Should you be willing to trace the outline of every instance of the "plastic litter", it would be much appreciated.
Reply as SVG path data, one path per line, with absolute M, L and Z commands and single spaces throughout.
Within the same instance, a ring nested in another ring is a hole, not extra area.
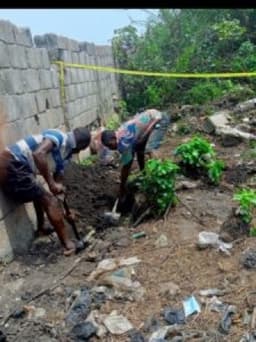
M 226 294 L 227 292 L 226 290 L 222 290 L 215 288 L 210 289 L 200 290 L 199 293 L 201 296 L 211 297 L 212 296 L 222 296 Z
M 91 307 L 91 297 L 89 292 L 87 288 L 82 288 L 80 294 L 76 298 L 71 306 L 67 315 L 66 318 L 67 323 L 74 325 L 83 321 L 86 319 L 90 311 Z
M 104 323 L 106 327 L 112 334 L 119 335 L 127 332 L 132 329 L 133 329 L 133 326 L 132 325 L 127 318 L 122 315 L 119 315 L 115 312 L 117 311 L 114 311 L 104 319 Z
M 143 231 L 140 232 L 132 234 L 132 238 L 134 239 L 138 239 L 144 237 L 146 237 L 146 233 Z
M 229 251 L 233 246 L 232 243 L 226 243 L 219 239 L 219 234 L 214 233 L 214 232 L 203 231 L 199 233 L 198 238 L 198 242 L 197 244 L 199 248 L 203 249 L 208 247 L 212 247 L 216 248 L 221 251 L 228 255 L 231 255 Z
M 117 268 L 121 266 L 127 266 L 139 263 L 142 261 L 135 256 L 134 257 L 126 258 L 115 259 L 113 258 L 105 259 L 100 262 L 99 263 L 96 269 L 91 273 L 87 279 L 89 280 L 87 281 L 91 281 L 98 277 L 100 275 L 106 272 L 115 270 Z
M 236 307 L 232 305 L 228 305 L 228 306 L 224 313 L 220 323 L 219 326 L 219 330 L 221 333 L 228 334 L 231 327 L 232 321 L 232 317 L 236 312 Z
M 166 307 L 163 312 L 163 314 L 165 321 L 172 325 L 175 324 L 185 324 L 185 315 L 183 310 L 182 309 L 178 310 L 167 307 Z
M 195 297 L 194 296 L 190 296 L 190 297 L 183 301 L 183 305 L 185 316 L 186 317 L 194 313 L 198 313 L 201 312 L 200 306 Z
M 208 307 L 210 311 L 224 313 L 228 306 L 228 304 L 223 303 L 215 296 L 211 298 L 210 298 L 208 303 Z

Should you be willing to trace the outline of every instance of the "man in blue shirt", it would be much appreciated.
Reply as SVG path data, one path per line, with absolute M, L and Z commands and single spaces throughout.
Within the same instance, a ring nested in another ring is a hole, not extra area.
M 121 172 L 121 180 L 119 194 L 120 203 L 125 196 L 126 188 L 126 183 L 134 158 L 135 152 L 140 169 L 140 170 L 144 170 L 145 158 L 145 152 L 150 153 L 151 158 L 155 149 L 159 148 L 170 121 L 169 116 L 164 112 L 154 109 L 148 109 L 143 112 L 137 114 L 131 119 L 122 124 L 117 131 L 110 130 L 106 130 L 101 133 L 102 144 L 112 150 L 117 150 L 121 156 L 120 158 L 122 167 Z
M 65 166 L 70 160 L 73 154 L 78 152 L 89 146 L 91 138 L 89 130 L 83 126 L 66 133 L 56 129 L 48 129 L 37 135 L 32 135 L 20 140 L 14 144 L 7 147 L 0 153 L 0 182 L 4 194 L 16 202 L 19 203 L 33 202 L 37 216 L 38 224 L 38 232 L 47 233 L 44 221 L 44 212 L 46 212 L 48 218 L 55 230 L 64 248 L 64 254 L 69 255 L 78 250 L 82 243 L 72 241 L 68 236 L 65 226 L 63 212 L 56 195 L 60 194 L 64 192 L 64 188 L 61 182 Z M 35 176 L 38 174 L 42 175 L 48 186 L 49 192 L 39 182 Z

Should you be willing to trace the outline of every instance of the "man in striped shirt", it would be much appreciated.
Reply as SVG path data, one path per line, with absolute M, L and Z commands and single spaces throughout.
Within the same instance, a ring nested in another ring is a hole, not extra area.
M 170 119 L 168 115 L 155 109 L 149 109 L 137 114 L 131 119 L 124 123 L 117 131 L 107 130 L 103 131 L 101 134 L 102 143 L 110 149 L 115 150 L 117 149 L 121 156 L 121 162 L 122 166 L 121 173 L 121 179 L 119 195 L 121 201 L 125 194 L 125 186 L 135 154 L 136 153 L 140 170 L 144 169 L 145 157 L 145 152 L 149 153 L 152 158 L 153 150 L 159 147 L 168 126 Z M 150 145 L 147 147 L 147 142 Z
M 64 254 L 69 255 L 78 250 L 81 243 L 70 240 L 66 231 L 64 221 L 63 211 L 56 196 L 64 192 L 64 187 L 60 181 L 63 175 L 65 166 L 70 160 L 73 154 L 78 152 L 89 146 L 91 137 L 89 130 L 83 126 L 66 133 L 56 129 L 48 129 L 37 135 L 32 135 L 20 140 L 14 144 L 7 147 L 0 153 L 0 181 L 4 194 L 16 202 L 19 203 L 33 202 L 37 216 L 39 232 L 46 233 L 44 221 L 44 213 L 45 211 L 50 222 L 54 228 L 64 248 Z M 41 174 L 45 180 L 48 186 L 50 191 L 47 191 L 39 182 L 36 177 L 37 174 Z

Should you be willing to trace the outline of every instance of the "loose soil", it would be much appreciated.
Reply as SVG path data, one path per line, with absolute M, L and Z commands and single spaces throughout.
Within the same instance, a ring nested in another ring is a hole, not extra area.
M 62 254 L 61 247 L 56 236 L 40 238 L 35 241 L 27 255 L 19 256 L 10 264 L 1 266 L 0 281 L 1 286 L 0 301 L 0 318 L 2 323 L 11 311 L 26 304 L 31 315 L 19 318 L 11 318 L 1 329 L 6 335 L 8 341 L 40 342 L 71 341 L 67 336 L 64 320 L 68 310 L 68 302 L 72 293 L 84 286 L 92 287 L 96 283 L 88 282 L 87 278 L 101 260 L 112 257 L 116 258 L 137 256 L 141 261 L 134 269 L 135 273 L 134 277 L 139 281 L 145 290 L 144 298 L 136 301 L 121 300 L 108 300 L 100 304 L 93 300 L 92 309 L 96 308 L 103 314 L 108 314 L 114 310 L 127 317 L 134 327 L 143 333 L 147 342 L 149 333 L 144 330 L 152 316 L 165 326 L 161 313 L 163 307 L 181 308 L 183 299 L 194 294 L 201 306 L 201 313 L 188 317 L 182 328 L 183 332 L 199 331 L 209 334 L 203 339 L 189 338 L 185 341 L 239 341 L 244 333 L 251 330 L 250 325 L 244 323 L 244 314 L 247 309 L 252 311 L 254 305 L 251 299 L 255 290 L 256 270 L 246 270 L 241 263 L 243 252 L 249 248 L 255 248 L 255 238 L 250 238 L 243 234 L 234 241 L 230 257 L 215 248 L 197 249 L 198 233 L 204 230 L 219 233 L 220 227 L 227 219 L 236 203 L 232 200 L 233 192 L 237 185 L 244 185 L 249 181 L 252 170 L 248 171 L 248 167 L 241 166 L 241 155 L 248 147 L 244 144 L 234 147 L 223 148 L 215 138 L 207 137 L 214 143 L 219 157 L 225 161 L 227 166 L 221 184 L 216 187 L 200 182 L 196 188 L 179 190 L 178 195 L 181 201 L 160 220 L 151 219 L 144 221 L 135 229 L 130 227 L 124 217 L 119 227 L 108 227 L 103 221 L 103 213 L 112 209 L 117 194 L 120 168 L 105 167 L 94 165 L 87 168 L 73 163 L 66 172 L 65 182 L 68 192 L 68 204 L 77 212 L 77 223 L 82 234 L 86 234 L 94 228 L 96 232 L 92 244 L 78 255 L 66 258 Z M 218 333 L 218 326 L 222 315 L 217 312 L 210 312 L 199 295 L 200 290 L 210 288 L 226 289 L 226 294 L 219 298 L 224 303 L 237 306 L 237 314 L 233 317 L 230 332 L 226 335 Z M 189 137 L 175 136 L 169 133 L 165 142 L 159 150 L 159 157 L 172 157 L 172 152 L 177 145 Z M 170 281 L 179 286 L 180 291 L 172 298 L 161 292 L 162 285 Z M 109 334 L 101 338 L 92 337 L 89 341 L 131 341 L 127 334 L 116 336 Z M 161 234 L 165 234 L 168 240 L 168 246 L 160 248 L 154 244 Z M 54 288 L 28 304 L 29 298 L 55 285 Z M 132 239 L 132 233 L 145 231 L 146 236 L 139 239 Z M 35 310 L 42 307 L 41 315 Z M 75 266 L 69 274 L 65 273 Z

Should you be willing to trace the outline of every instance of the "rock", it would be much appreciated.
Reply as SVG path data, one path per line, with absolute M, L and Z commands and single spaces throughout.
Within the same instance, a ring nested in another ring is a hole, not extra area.
M 71 336 L 78 339 L 78 341 L 88 341 L 88 339 L 92 336 L 96 334 L 97 330 L 95 326 L 90 322 L 82 322 L 84 323 L 79 323 L 75 325 L 72 329 L 70 333 L 70 337 Z
M 242 258 L 243 259 L 242 262 L 244 267 L 248 269 L 256 269 L 256 250 L 249 250 L 245 252 Z
M 246 111 L 247 111 L 256 107 L 256 98 L 254 98 L 249 100 L 238 104 L 234 109 L 234 113 L 240 113 Z
M 236 137 L 232 135 L 228 134 L 223 134 L 221 138 L 221 143 L 223 147 L 233 147 L 239 145 L 242 141 L 243 139 L 240 137 Z
M 217 112 L 210 116 L 206 118 L 203 125 L 203 129 L 206 133 L 210 134 L 215 132 L 217 128 L 222 127 L 228 125 L 231 119 L 229 111 L 223 110 L 224 111 Z

